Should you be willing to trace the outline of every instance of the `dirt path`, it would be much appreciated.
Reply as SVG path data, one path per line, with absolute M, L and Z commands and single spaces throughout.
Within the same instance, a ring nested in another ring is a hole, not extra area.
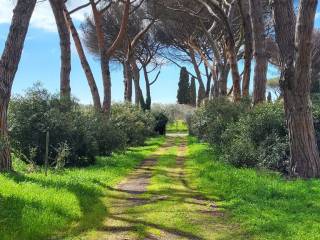
M 139 239 L 153 240 L 188 239 L 237 239 L 230 235 L 230 228 L 221 223 L 224 217 L 223 214 L 217 207 L 213 200 L 206 199 L 202 194 L 192 189 L 188 183 L 188 176 L 185 172 L 185 165 L 187 146 L 185 136 L 169 136 L 164 146 L 143 162 L 126 180 L 122 182 L 115 188 L 108 188 L 107 205 L 109 212 L 103 227 L 97 231 L 91 233 L 82 239 L 138 240 Z

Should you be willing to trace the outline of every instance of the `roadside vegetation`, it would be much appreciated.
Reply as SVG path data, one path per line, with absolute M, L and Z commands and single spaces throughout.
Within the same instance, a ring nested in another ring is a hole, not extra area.
M 164 142 L 164 138 L 159 137 L 148 140 L 144 146 L 131 148 L 126 151 L 126 153 L 115 154 L 109 157 L 97 157 L 94 165 L 84 168 L 70 168 L 62 170 L 50 170 L 46 176 L 43 167 L 36 172 L 28 172 L 28 165 L 17 158 L 14 161 L 14 166 L 17 172 L 4 174 L 0 175 L 1 186 L 0 191 L 0 235 L 2 240 L 23 239 L 46 239 L 56 236 L 60 238 L 67 236 L 77 235 L 81 232 L 97 228 L 102 224 L 108 211 L 103 200 L 108 186 L 114 186 L 131 171 L 146 157 L 154 151 Z
M 186 170 L 191 179 L 192 186 L 203 193 L 209 198 L 215 199 L 219 211 L 225 214 L 231 219 L 231 223 L 238 224 L 245 233 L 246 239 L 259 239 L 264 240 L 271 239 L 314 240 L 319 238 L 320 228 L 319 220 L 320 216 L 319 199 L 320 197 L 319 180 L 308 180 L 310 181 L 299 180 L 289 181 L 285 179 L 278 173 L 272 171 L 243 168 L 237 168 L 220 160 L 220 152 L 213 149 L 206 144 L 201 144 L 194 138 L 189 138 L 188 162 L 187 160 Z

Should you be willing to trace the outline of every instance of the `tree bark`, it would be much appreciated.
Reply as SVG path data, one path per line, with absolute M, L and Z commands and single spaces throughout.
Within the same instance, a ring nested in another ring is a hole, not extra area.
M 291 155 L 290 162 L 290 169 L 292 175 L 304 178 L 320 177 L 320 162 L 318 149 L 315 137 L 315 133 L 311 108 L 310 91 L 310 73 L 311 61 L 312 37 L 317 0 L 300 0 L 298 19 L 296 24 L 293 1 L 287 0 L 275 0 L 273 3 L 273 9 L 275 24 L 276 40 L 278 44 L 280 52 L 282 65 L 281 86 L 283 93 L 285 111 L 289 134 L 290 151 Z
M 110 65 L 110 60 L 104 55 L 102 56 L 101 57 L 101 67 L 103 79 L 103 84 L 104 94 L 103 105 L 102 110 L 108 115 L 110 115 L 111 111 L 111 82 Z
M 72 35 L 73 40 L 75 44 L 76 49 L 84 72 L 86 76 L 87 80 L 91 93 L 93 101 L 93 104 L 96 110 L 100 111 L 101 109 L 101 102 L 99 93 L 94 76 L 88 61 L 85 54 L 79 35 L 75 27 L 71 17 L 68 13 L 66 6 L 64 6 L 64 10 L 69 29 Z
M 109 67 L 109 59 L 107 55 L 107 50 L 106 48 L 104 35 L 102 27 L 102 18 L 101 14 L 98 10 L 96 4 L 94 0 L 90 0 L 94 19 L 96 28 L 97 40 L 99 49 L 100 57 L 100 63 L 102 75 L 103 83 L 104 97 L 103 101 L 102 110 L 104 112 L 108 115 L 110 115 L 111 111 L 111 79 Z
M 211 82 L 213 77 L 212 73 L 209 73 L 209 70 L 207 66 L 205 66 L 206 75 L 207 79 L 206 86 L 206 94 L 205 94 L 208 99 L 210 98 L 211 86 Z
M 5 45 L 3 53 L 0 60 L 0 142 L 0 171 L 9 171 L 12 169 L 12 165 L 10 153 L 10 147 L 8 141 L 7 112 L 10 98 L 12 86 L 18 67 L 21 57 L 24 43 L 28 29 L 30 20 L 36 4 L 36 0 L 18 0 L 18 1 L 14 10 L 11 24 L 8 36 Z
M 124 83 L 125 88 L 124 99 L 127 102 L 132 102 L 132 76 L 131 69 L 129 61 L 125 60 L 123 64 Z
M 219 95 L 222 96 L 226 96 L 227 94 L 227 81 L 229 73 L 230 70 L 225 67 L 221 69 L 223 70 L 219 73 L 218 88 L 219 86 Z
M 150 83 L 149 76 L 146 65 L 143 65 L 142 67 L 143 69 L 145 81 L 146 87 L 146 95 L 145 108 L 146 110 L 150 110 L 151 108 L 151 96 Z
M 134 83 L 135 93 L 135 104 L 136 106 L 140 106 L 143 110 L 145 107 L 145 103 L 144 99 L 140 85 L 140 74 L 139 69 L 137 65 L 136 61 L 132 56 L 130 61 L 132 73 Z
M 239 73 L 237 57 L 236 50 L 235 42 L 230 22 L 229 23 L 228 17 L 224 11 L 219 4 L 219 2 L 214 0 L 210 0 L 210 5 L 209 5 L 202 0 L 197 0 L 201 3 L 206 7 L 209 12 L 215 19 L 218 15 L 218 17 L 223 25 L 224 34 L 225 42 L 226 54 L 229 64 L 231 71 L 233 82 L 233 101 L 236 102 L 240 100 L 241 98 L 241 88 L 240 84 L 241 78 Z M 231 8 L 235 5 L 231 4 Z
M 196 73 L 197 78 L 199 85 L 198 93 L 197 106 L 199 107 L 204 99 L 205 99 L 205 87 L 202 78 L 201 73 L 196 60 L 195 53 L 192 47 L 190 45 L 189 49 L 189 53 L 191 61 L 192 64 Z
M 71 53 L 70 34 L 67 22 L 64 13 L 64 0 L 49 0 L 55 19 L 59 35 L 60 41 L 61 60 L 60 77 L 60 95 L 61 99 L 64 99 L 70 101 L 71 97 L 70 77 L 71 69 Z
M 235 46 L 234 42 L 230 39 L 226 39 L 226 52 L 232 76 L 233 84 L 233 101 L 236 102 L 240 101 L 241 97 L 241 91 L 240 82 L 241 80 L 238 67 L 237 57 L 235 51 Z
M 111 48 L 107 48 L 105 42 L 105 38 L 103 30 L 102 21 L 102 14 L 97 8 L 97 4 L 94 0 L 90 0 L 94 20 L 96 29 L 97 39 L 100 55 L 101 68 L 102 74 L 104 93 L 104 97 L 102 109 L 109 117 L 111 113 L 111 78 L 109 66 L 110 59 L 122 41 L 125 36 L 127 29 L 128 22 L 130 11 L 130 4 L 131 4 L 130 0 L 126 0 L 124 4 L 124 9 L 119 32 L 116 39 L 110 47 Z
M 243 0 L 239 0 L 238 2 L 241 15 L 244 35 L 244 70 L 242 84 L 242 96 L 244 97 L 248 97 L 249 95 L 250 80 L 251 72 L 251 66 L 253 50 L 252 36 L 252 32 L 251 21 L 249 11 L 249 4 L 248 0 L 244 1 Z
M 250 13 L 253 32 L 254 54 L 256 62 L 254 72 L 254 81 L 253 104 L 255 105 L 265 101 L 266 95 L 267 71 L 268 64 L 268 60 L 266 50 L 265 26 L 263 12 L 263 5 L 262 0 L 249 0 L 250 9 Z

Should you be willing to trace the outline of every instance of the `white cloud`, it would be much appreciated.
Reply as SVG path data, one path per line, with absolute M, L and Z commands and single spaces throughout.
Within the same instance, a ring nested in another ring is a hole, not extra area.
M 51 32 L 57 31 L 55 22 L 54 18 L 49 2 L 45 1 L 46 2 L 40 2 L 37 4 L 31 20 L 30 27 L 36 28 Z M 10 23 L 11 21 L 13 11 L 15 4 L 15 0 L 0 0 L 0 23 Z M 80 21 L 84 20 L 85 16 L 90 13 L 90 8 L 88 7 L 73 14 L 72 17 L 76 20 Z M 73 1 L 67 6 L 70 10 L 77 6 L 87 2 L 87 0 L 79 0 L 77 1 Z M 77 2 L 77 4 L 74 3 Z
M 320 12 L 319 10 L 316 14 L 315 18 L 318 19 L 320 18 Z

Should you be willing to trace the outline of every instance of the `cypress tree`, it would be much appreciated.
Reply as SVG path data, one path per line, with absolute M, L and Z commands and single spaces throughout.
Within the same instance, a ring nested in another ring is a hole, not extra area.
M 189 75 L 187 70 L 186 67 L 182 67 L 180 73 L 179 85 L 177 95 L 177 102 L 180 104 L 189 104 L 190 102 L 189 96 L 190 98 L 189 89 Z
M 196 90 L 195 78 L 193 76 L 191 79 L 191 82 L 189 90 L 189 101 L 190 99 L 189 103 L 190 105 L 196 107 L 197 103 L 197 99 L 196 101 L 197 97 Z

